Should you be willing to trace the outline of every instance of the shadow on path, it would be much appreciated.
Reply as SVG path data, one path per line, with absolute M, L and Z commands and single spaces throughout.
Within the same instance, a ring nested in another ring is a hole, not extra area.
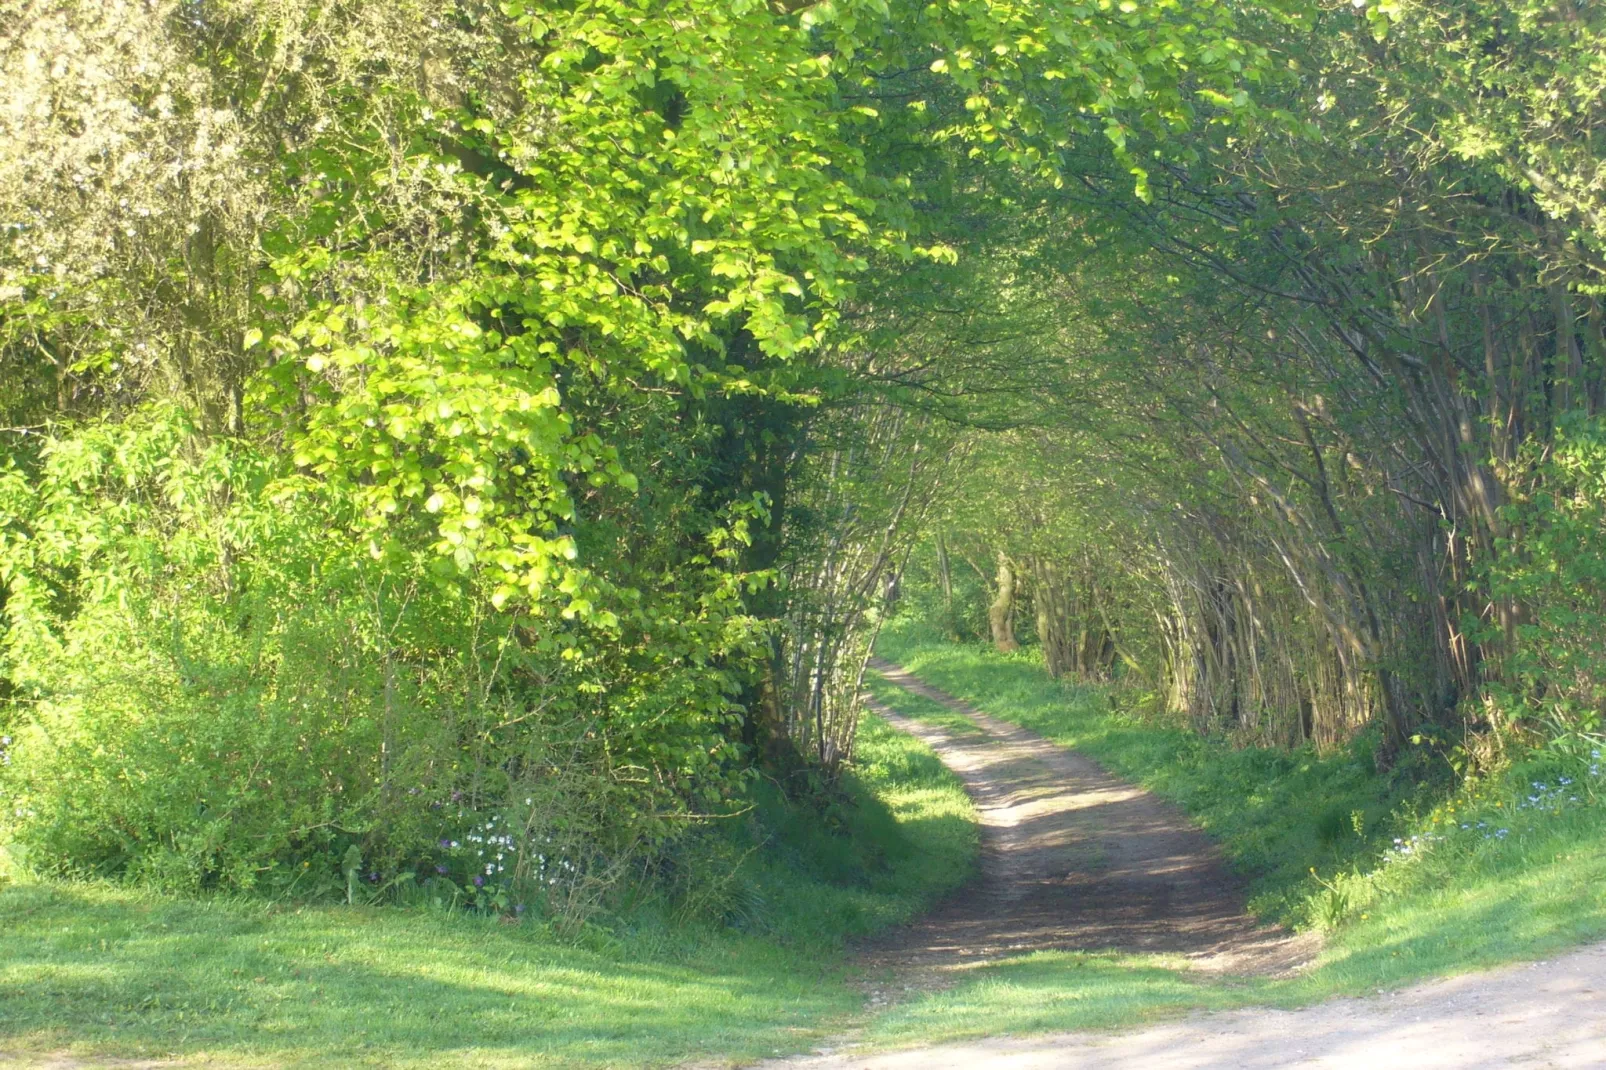
M 1197 968 L 1244 974 L 1282 974 L 1296 969 L 1314 955 L 1315 941 L 1259 924 L 1243 910 L 1244 886 L 1227 868 L 1217 848 L 1179 809 L 1110 774 L 1093 761 L 1029 731 L 988 716 L 878 658 L 870 664 L 894 684 L 962 713 L 982 734 L 960 736 L 874 704 L 877 714 L 930 745 L 963 780 L 978 808 L 983 828 L 979 874 L 923 918 L 863 947 L 862 960 L 871 967 L 930 975 L 1039 950 L 1112 950 L 1183 955 Z

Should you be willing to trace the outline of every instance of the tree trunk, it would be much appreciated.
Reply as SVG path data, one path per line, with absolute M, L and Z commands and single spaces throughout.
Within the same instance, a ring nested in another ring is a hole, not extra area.
M 1020 649 L 1013 630 L 1015 579 L 1013 563 L 1001 550 L 997 555 L 996 591 L 994 600 L 989 608 L 989 622 L 993 644 L 999 652 L 1011 652 Z
M 1033 599 L 1036 610 L 1037 629 L 1046 667 L 1051 675 L 1057 678 L 1075 668 L 1070 629 L 1073 623 L 1071 609 L 1067 601 L 1065 578 L 1057 563 L 1040 556 L 1033 556 L 1030 561 L 1034 584 Z
M 937 535 L 936 544 L 940 585 L 943 598 L 943 625 L 945 637 L 955 642 L 960 638 L 954 611 L 952 581 L 950 564 L 945 538 L 940 531 Z

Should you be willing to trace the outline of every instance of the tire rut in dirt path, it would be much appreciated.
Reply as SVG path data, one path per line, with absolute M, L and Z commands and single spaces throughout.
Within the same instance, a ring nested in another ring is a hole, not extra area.
M 1313 940 L 1261 925 L 1244 911 L 1244 884 L 1229 871 L 1218 849 L 1179 809 L 1113 775 L 1088 758 L 1022 728 L 988 716 L 879 658 L 870 665 L 897 685 L 961 713 L 980 729 L 976 734 L 956 733 L 876 707 L 880 716 L 927 743 L 962 778 L 979 811 L 983 832 L 978 876 L 921 919 L 861 948 L 863 964 L 938 985 L 947 971 L 1040 950 L 1111 950 L 1182 955 L 1196 968 L 1235 973 L 1278 974 L 1297 969 L 1315 953 Z

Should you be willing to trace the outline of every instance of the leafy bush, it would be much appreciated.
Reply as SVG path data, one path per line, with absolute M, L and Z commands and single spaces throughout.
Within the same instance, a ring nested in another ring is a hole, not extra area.
M 1507 530 L 1501 554 L 1491 572 L 1491 591 L 1506 604 L 1513 625 L 1506 652 L 1509 672 L 1489 693 L 1502 725 L 1521 725 L 1554 739 L 1575 736 L 1598 742 L 1606 709 L 1606 419 L 1573 417 L 1557 429 L 1555 445 L 1542 457 L 1532 450 L 1532 475 L 1525 493 L 1502 511 Z M 1488 638 L 1497 633 L 1494 625 L 1472 622 L 1472 629 Z
M 682 588 L 650 602 L 652 638 L 626 622 L 601 635 L 586 621 L 499 612 L 472 575 L 442 574 L 427 535 L 381 547 L 357 544 L 351 510 L 325 486 L 299 477 L 272 454 L 197 434 L 181 410 L 160 407 L 49 440 L 32 476 L 15 467 L 0 473 L 0 574 L 8 588 L 3 675 L 13 695 L 0 709 L 0 729 L 9 739 L 0 784 L 13 851 L 42 873 L 121 876 L 171 888 L 237 888 L 354 898 L 430 878 L 454 901 L 502 910 L 528 904 L 573 915 L 590 909 L 636 854 L 681 833 L 687 812 L 719 806 L 745 782 L 733 748 L 732 674 L 712 661 L 739 658 L 750 637 L 731 573 L 714 553 Z

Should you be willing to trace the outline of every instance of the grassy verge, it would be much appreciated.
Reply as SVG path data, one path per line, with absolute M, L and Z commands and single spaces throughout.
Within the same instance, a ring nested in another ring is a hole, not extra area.
M 731 870 L 713 883 L 729 897 L 728 924 L 689 923 L 652 904 L 565 942 L 535 923 L 516 925 L 470 915 L 381 908 L 281 907 L 241 899 L 180 900 L 106 886 L 17 883 L 0 891 L 0 1056 L 69 1051 L 78 1055 L 168 1057 L 215 1066 L 635 1067 L 699 1060 L 740 1060 L 797 1050 L 862 1018 L 842 950 L 844 938 L 905 919 L 969 875 L 976 850 L 975 812 L 954 778 L 923 745 L 867 717 L 847 798 L 832 815 L 833 833 L 768 801 L 769 841 L 760 851 L 737 851 Z M 744 833 L 722 832 L 734 852 Z
M 965 985 L 902 1005 L 876 1022 L 871 1039 L 895 1044 L 1005 1032 L 1121 1026 L 1190 1010 L 1258 1004 L 1295 1005 L 1335 995 L 1371 992 L 1427 977 L 1547 954 L 1606 933 L 1606 764 L 1585 752 L 1535 754 L 1498 778 L 1457 786 L 1422 787 L 1403 776 L 1378 775 L 1364 741 L 1333 753 L 1239 749 L 1122 712 L 1101 691 L 1054 682 L 1029 654 L 1004 657 L 983 648 L 951 645 L 911 630 L 891 628 L 877 651 L 933 684 L 985 710 L 1095 757 L 1113 771 L 1180 804 L 1220 841 L 1231 859 L 1252 881 L 1254 907 L 1265 916 L 1326 931 L 1325 947 L 1311 971 L 1287 980 L 1213 979 L 1181 973 L 1163 958 L 1099 954 L 1036 954 L 978 971 Z M 884 694 L 893 709 L 917 709 L 925 700 L 893 690 Z
M 941 729 L 952 738 L 959 739 L 982 737 L 986 734 L 965 716 L 938 702 L 904 690 L 873 671 L 866 671 L 864 683 L 865 689 L 875 701 L 906 717 L 913 718 Z

